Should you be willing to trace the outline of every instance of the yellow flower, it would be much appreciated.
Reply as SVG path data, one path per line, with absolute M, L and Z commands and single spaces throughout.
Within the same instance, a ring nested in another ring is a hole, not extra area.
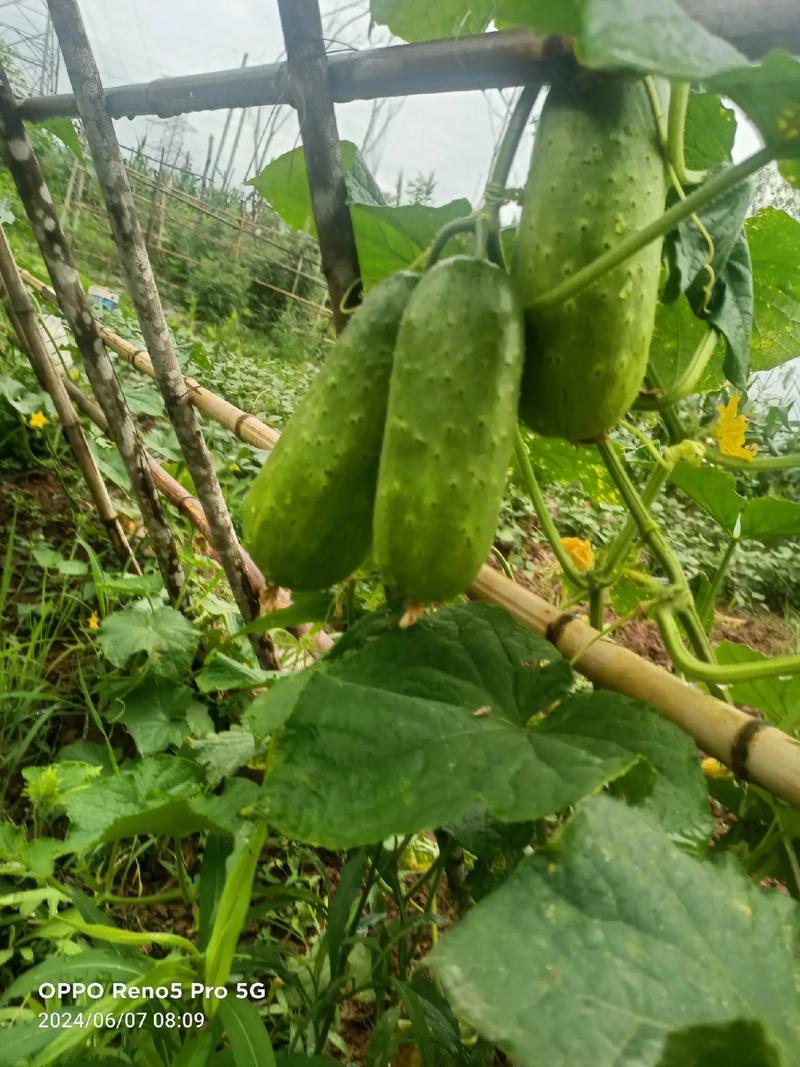
M 79 370 L 75 367 L 71 367 L 68 373 L 71 380 L 76 381 L 78 380 L 80 375 Z
M 100 621 L 98 616 L 96 612 L 92 612 L 88 620 L 88 628 L 93 631 L 99 630 L 100 625 Z
M 562 546 L 569 557 L 578 570 L 583 571 L 590 569 L 593 564 L 593 550 L 589 541 L 573 537 L 560 538 Z
M 731 777 L 730 772 L 726 766 L 716 759 L 712 757 L 707 757 L 702 760 L 701 767 L 704 774 L 708 777 L 714 779 L 725 779 Z
M 726 405 L 718 404 L 717 408 L 720 418 L 714 429 L 714 435 L 719 444 L 720 452 L 725 455 L 752 461 L 758 450 L 757 444 L 744 445 L 745 433 L 748 423 L 747 417 L 738 413 L 741 396 L 735 393 Z
M 44 427 L 49 421 L 42 411 L 38 410 L 30 416 L 29 422 L 29 426 L 36 429 Z

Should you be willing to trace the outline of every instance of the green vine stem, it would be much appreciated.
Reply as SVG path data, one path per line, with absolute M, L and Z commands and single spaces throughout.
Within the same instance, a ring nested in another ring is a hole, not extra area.
M 686 676 L 706 683 L 723 685 L 755 681 L 766 678 L 774 678 L 800 673 L 800 656 L 790 656 L 776 657 L 763 661 L 723 665 L 707 663 L 690 654 L 683 644 L 673 611 L 667 608 L 662 608 L 657 611 L 657 618 L 664 642 L 671 659 Z
M 718 564 L 708 589 L 702 597 L 698 606 L 698 614 L 707 630 L 713 617 L 713 608 L 721 590 L 725 575 L 729 567 L 738 544 L 738 538 L 731 536 Z
M 604 442 L 597 445 L 598 450 L 639 531 L 641 537 L 666 573 L 670 585 L 676 588 L 682 601 L 680 613 L 685 629 L 699 662 L 704 660 L 714 665 L 714 653 L 695 608 L 686 577 L 678 559 L 663 537 L 660 529 L 635 487 L 614 448 L 610 443 Z M 713 694 L 724 700 L 730 700 L 724 692 L 715 690 Z
M 604 586 L 598 585 L 590 588 L 589 593 L 589 618 L 590 624 L 595 630 L 604 631 L 605 591 Z
M 670 98 L 667 132 L 670 162 L 680 183 L 684 185 L 698 185 L 705 180 L 708 171 L 700 171 L 687 168 L 685 160 L 685 128 L 687 109 L 690 97 L 690 82 L 673 82 Z
M 708 181 L 678 202 L 647 226 L 624 239 L 607 252 L 532 302 L 528 307 L 537 310 L 545 310 L 556 306 L 566 301 L 655 240 L 663 236 L 680 223 L 773 160 L 775 148 L 767 146 L 741 162 L 711 177 Z
M 542 87 L 538 84 L 526 86 L 521 93 L 513 110 L 499 145 L 485 189 L 485 203 L 488 209 L 498 210 L 502 201 L 513 161 L 526 125 Z
M 514 453 L 518 468 L 542 529 L 561 567 L 570 582 L 582 589 L 588 589 L 590 584 L 585 573 L 578 570 L 564 549 L 559 534 L 551 517 L 534 472 L 521 431 L 517 426 Z
M 605 550 L 596 573 L 597 580 L 603 585 L 610 585 L 617 580 L 626 561 L 638 529 L 637 522 L 629 515 L 616 537 Z M 669 476 L 669 470 L 660 464 L 653 469 L 641 493 L 641 501 L 646 508 L 650 507 L 665 485 Z
M 705 453 L 705 460 L 714 465 L 728 469 L 756 473 L 775 470 L 790 470 L 800 467 L 800 454 L 787 454 L 776 456 L 758 456 L 750 460 L 745 460 L 727 456 L 706 446 Z
M 440 258 L 446 246 L 452 238 L 461 234 L 475 231 L 476 221 L 474 215 L 456 219 L 445 224 L 436 236 L 427 254 L 426 269 L 430 269 Z
M 638 397 L 633 406 L 636 410 L 655 411 L 661 412 L 665 407 L 670 407 L 694 392 L 716 349 L 719 335 L 712 326 L 707 331 L 680 376 L 665 393 L 657 397 L 642 395 Z
M 655 121 L 659 140 L 667 172 L 672 186 L 681 201 L 687 200 L 683 184 L 683 180 L 679 175 L 672 162 L 672 153 L 671 132 L 665 124 L 661 104 L 653 76 L 647 76 L 644 81 Z M 704 269 L 707 275 L 707 281 L 704 287 L 704 309 L 708 310 L 717 276 L 712 266 L 715 255 L 715 246 L 710 233 L 696 213 L 692 213 L 691 220 L 706 242 L 708 257 L 704 265 Z M 677 134 L 679 141 L 681 154 L 683 150 L 684 125 L 683 121 Z M 670 109 L 672 105 L 674 89 L 670 90 Z

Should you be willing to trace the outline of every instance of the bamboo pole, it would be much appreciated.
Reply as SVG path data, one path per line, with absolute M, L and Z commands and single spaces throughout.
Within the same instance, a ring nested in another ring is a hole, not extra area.
M 186 386 L 166 320 L 113 124 L 104 107 L 102 84 L 76 0 L 48 0 L 48 7 L 77 102 L 86 137 L 135 310 L 165 404 L 188 469 L 193 480 L 236 603 L 245 622 L 254 621 L 260 614 L 259 596 L 243 567 L 238 541 L 203 434 Z M 271 669 L 280 669 L 273 644 L 266 635 L 253 635 L 252 644 L 262 666 Z
M 104 481 L 84 435 L 76 413 L 59 375 L 54 368 L 36 318 L 35 310 L 21 278 L 3 226 L 0 223 L 0 276 L 6 295 L 9 318 L 18 338 L 22 350 L 27 354 L 39 382 L 52 398 L 61 426 L 85 481 L 101 522 L 106 529 L 113 547 L 123 567 L 130 567 L 134 573 L 142 573 L 123 530 Z
M 535 35 L 524 28 L 331 55 L 329 59 L 331 96 L 335 102 L 510 87 L 535 82 L 549 83 L 572 75 L 572 63 L 562 61 L 569 52 L 569 40 Z M 274 63 L 239 69 L 210 72 L 118 87 L 106 91 L 106 105 L 113 118 L 153 115 L 164 117 L 181 113 L 287 103 L 286 63 Z M 758 58 L 774 47 L 800 53 L 800 25 L 796 0 L 682 0 L 689 13 L 712 32 L 726 38 L 750 58 Z M 74 95 L 31 97 L 23 103 L 23 116 L 33 121 L 77 114 Z
M 173 602 L 178 600 L 185 579 L 177 548 L 143 454 L 143 446 L 93 316 L 35 152 L 18 113 L 5 71 L 0 64 L 0 139 L 5 159 L 51 277 L 58 302 L 72 331 L 89 380 L 110 424 L 110 431 L 125 466 L 169 596 Z
M 214 548 L 213 535 L 199 501 L 193 496 L 147 452 L 147 459 L 155 484 L 164 497 L 180 511 L 205 538 L 215 557 L 219 558 Z M 104 433 L 108 433 L 109 427 L 101 408 L 74 383 L 66 379 L 62 384 L 79 409 L 93 421 Z M 240 546 L 243 568 L 247 571 L 249 579 L 260 595 L 267 593 L 265 578 L 244 548 Z M 287 608 L 291 603 L 291 595 L 286 589 L 269 590 L 275 609 Z M 319 653 L 326 653 L 333 645 L 333 641 L 325 631 L 318 631 L 315 635 L 315 644 Z M 299 638 L 310 632 L 310 626 L 302 624 L 294 627 L 288 627 L 288 631 Z
M 347 308 L 355 307 L 360 299 L 360 273 L 354 232 L 348 202 L 335 113 L 329 90 L 328 71 L 318 0 L 277 0 L 287 53 L 288 94 L 297 110 L 313 212 L 318 234 L 322 267 L 328 286 L 336 331 L 340 333 L 347 324 Z
M 663 715 L 693 737 L 701 749 L 731 767 L 738 777 L 755 782 L 792 804 L 800 807 L 800 744 L 779 729 L 691 686 L 674 675 L 618 645 L 572 615 L 564 612 L 485 565 L 468 592 L 471 597 L 500 605 L 505 608 L 524 626 L 549 640 L 563 656 L 596 685 L 649 703 Z
M 279 434 L 256 417 L 246 412 L 204 387 L 193 378 L 185 376 L 184 383 L 193 404 L 199 409 L 245 442 L 258 449 L 270 450 L 277 441 Z M 98 324 L 99 333 L 107 346 L 125 359 L 136 369 L 154 379 L 155 371 L 147 351 L 120 336 L 102 324 Z M 57 307 L 58 303 L 53 289 L 25 270 L 20 271 L 23 280 L 36 292 L 49 302 Z

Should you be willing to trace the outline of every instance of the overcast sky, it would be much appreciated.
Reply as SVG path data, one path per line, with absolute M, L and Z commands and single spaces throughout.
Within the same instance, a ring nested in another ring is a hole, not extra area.
M 113 0 L 79 0 L 104 83 L 109 86 L 239 66 L 246 50 L 249 64 L 272 62 L 281 58 L 282 41 L 276 0 Z M 401 171 L 407 179 L 433 172 L 436 178 L 435 203 L 442 203 L 462 195 L 477 203 L 511 93 L 447 94 L 392 102 L 393 117 L 379 146 L 368 155 L 370 164 L 384 190 L 393 188 Z M 379 28 L 369 38 L 368 0 L 320 0 L 331 51 L 385 44 L 391 39 Z M 226 112 L 192 113 L 183 136 L 195 170 L 202 170 L 210 134 L 218 145 Z M 156 154 L 165 137 L 164 121 L 151 118 L 117 121 L 119 142 L 130 146 L 146 133 L 148 150 Z M 370 120 L 371 104 L 366 101 L 337 105 L 340 136 L 361 143 Z M 0 10 L 0 37 L 9 38 L 2 24 L 34 25 L 43 19 L 45 0 L 19 0 Z M 253 155 L 256 109 L 249 109 L 233 171 L 236 178 L 243 180 Z M 294 147 L 299 142 L 294 112 L 290 114 L 270 147 L 268 159 Z M 520 148 L 511 184 L 523 184 L 530 149 L 530 138 Z M 737 155 L 756 147 L 753 134 L 740 138 Z M 70 88 L 62 69 L 60 90 Z M 225 153 L 227 158 L 234 137 L 230 132 Z

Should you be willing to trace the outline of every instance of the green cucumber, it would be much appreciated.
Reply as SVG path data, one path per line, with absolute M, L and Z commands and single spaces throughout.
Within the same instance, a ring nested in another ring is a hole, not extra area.
M 375 509 L 373 553 L 384 583 L 399 597 L 421 603 L 450 598 L 462 592 L 476 576 L 493 540 L 515 429 L 524 344 L 522 321 L 508 274 L 486 261 L 459 255 L 440 262 L 422 277 L 408 304 L 399 333 L 391 382 Z
M 537 129 L 521 220 L 515 244 L 511 271 L 526 318 L 526 358 L 520 405 L 520 417 L 536 432 L 577 442 L 601 439 L 629 408 L 640 389 L 646 368 L 659 284 L 661 241 L 652 243 L 560 305 L 540 310 L 528 305 L 664 212 L 666 186 L 664 165 L 645 83 L 585 74 L 571 83 L 550 88 Z
M 370 292 L 329 354 L 322 370 L 297 408 L 254 483 L 244 503 L 244 544 L 270 583 L 300 590 L 323 589 L 347 577 L 363 562 L 370 550 L 374 498 L 393 356 L 400 319 L 420 276 L 399 271 Z

